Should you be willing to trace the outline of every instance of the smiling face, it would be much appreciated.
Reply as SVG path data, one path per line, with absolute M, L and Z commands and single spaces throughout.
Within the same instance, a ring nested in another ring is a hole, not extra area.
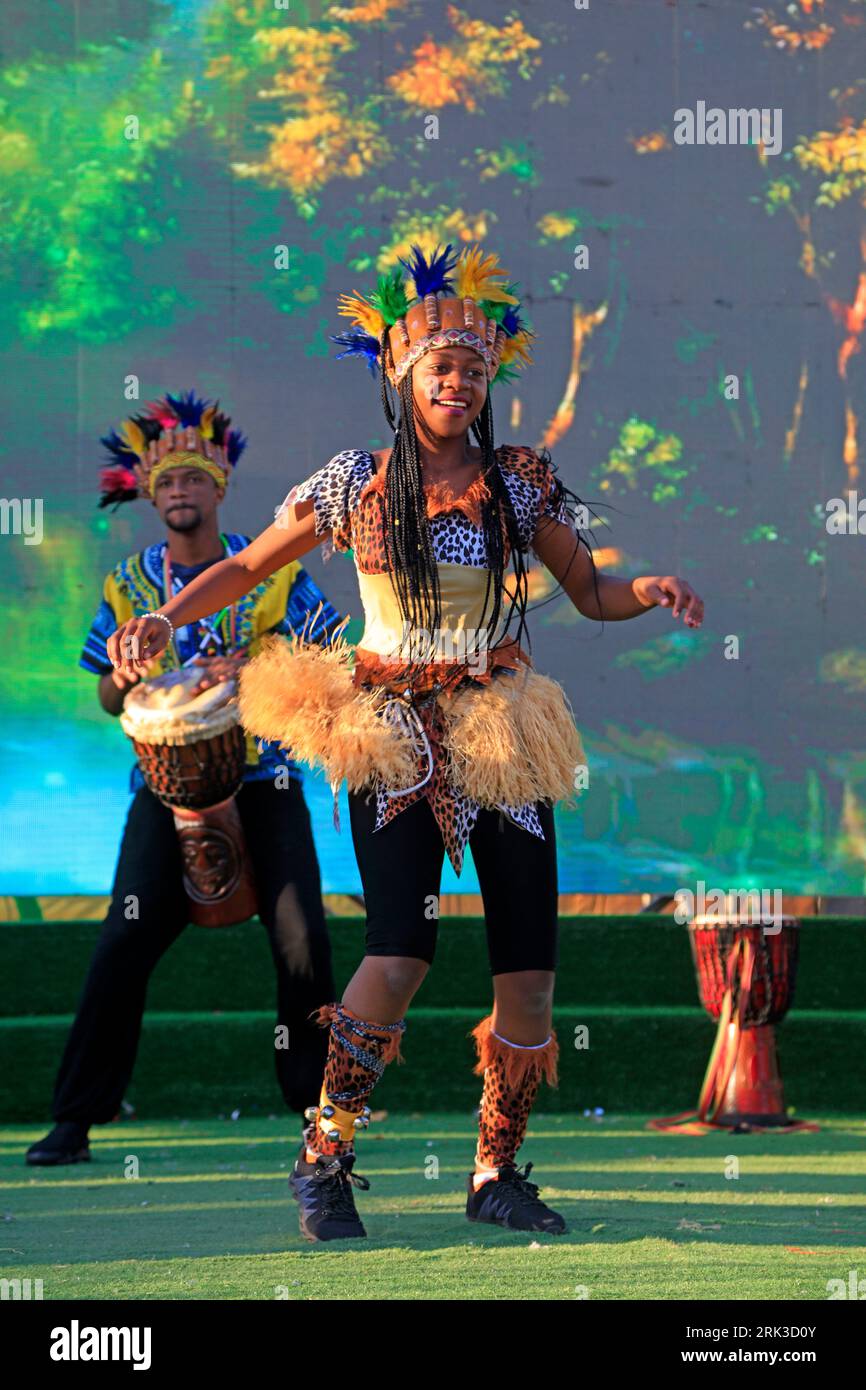
M 152 502 L 165 524 L 170 530 L 187 533 L 196 530 L 215 513 L 224 494 L 214 479 L 203 469 L 188 465 L 180 465 L 165 470 L 156 480 Z
M 438 440 L 456 438 L 466 434 L 484 406 L 488 387 L 485 363 L 479 354 L 467 347 L 450 347 L 432 350 L 422 356 L 412 369 L 416 430 L 431 444 Z

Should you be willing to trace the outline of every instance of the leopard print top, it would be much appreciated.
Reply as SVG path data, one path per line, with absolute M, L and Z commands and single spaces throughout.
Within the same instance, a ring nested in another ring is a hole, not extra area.
M 316 536 L 321 538 L 326 559 L 333 550 L 352 551 L 357 573 L 364 575 L 386 574 L 388 570 L 379 496 L 384 488 L 384 473 L 377 473 L 375 459 L 367 450 L 344 450 L 290 491 L 276 515 L 295 502 L 313 500 Z M 419 762 L 419 785 L 397 796 L 378 786 L 376 831 L 423 796 L 427 798 L 442 833 L 445 849 L 458 876 L 462 869 L 465 847 L 480 809 L 477 803 L 457 792 L 450 783 L 442 743 L 444 731 L 435 699 L 417 708 L 430 751 Z M 454 497 L 443 483 L 425 486 L 430 534 L 437 563 L 487 569 L 487 558 L 480 509 L 488 485 L 479 477 L 461 497 Z M 539 520 L 545 516 L 574 528 L 552 466 L 528 447 L 499 446 L 495 457 L 513 506 L 522 545 L 530 550 Z M 501 806 L 497 808 L 529 833 L 544 838 L 534 803 L 517 806 Z M 495 678 L 509 678 L 505 670 Z
M 387 561 L 376 495 L 384 488 L 384 474 L 377 474 L 374 457 L 369 451 L 345 450 L 289 492 L 277 515 L 293 501 L 314 500 L 315 534 L 324 541 L 323 550 L 353 551 L 357 570 L 368 574 L 387 573 Z M 528 447 L 500 446 L 496 451 L 497 461 L 510 496 L 523 543 L 529 548 L 539 519 L 544 515 L 571 525 L 565 502 L 558 488 L 553 468 Z M 426 486 L 432 543 L 437 562 L 485 567 L 486 560 L 478 506 L 485 487 L 474 483 L 462 497 L 452 498 L 441 483 Z

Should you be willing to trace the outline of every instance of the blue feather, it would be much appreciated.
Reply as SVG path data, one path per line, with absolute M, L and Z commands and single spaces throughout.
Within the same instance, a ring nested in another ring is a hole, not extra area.
M 380 345 L 378 340 L 360 328 L 354 328 L 341 335 L 329 335 L 332 341 L 346 350 L 335 355 L 335 361 L 353 355 L 365 357 L 372 375 L 378 373 Z
M 203 412 L 210 402 L 196 396 L 195 392 L 192 390 L 175 397 L 167 393 L 165 398 L 175 412 L 182 426 L 190 426 L 197 427 L 200 423 Z
M 411 249 L 413 260 L 400 260 L 414 280 L 417 295 L 420 300 L 428 294 L 440 291 L 447 292 L 453 290 L 454 284 L 447 277 L 457 264 L 457 256 L 448 264 L 449 253 L 453 250 L 450 242 L 440 254 L 438 245 L 429 263 L 425 259 L 423 252 L 417 244 L 413 244 Z
M 513 337 L 522 328 L 522 322 L 517 306 L 508 306 L 502 321 L 502 326 L 509 336 Z
M 248 442 L 246 437 L 239 431 L 232 429 L 227 432 L 226 439 L 226 456 L 229 463 L 235 465 L 246 447 Z
M 100 438 L 100 443 L 108 450 L 110 454 L 129 466 L 129 459 L 137 459 L 137 456 L 122 437 L 113 429 L 107 435 Z

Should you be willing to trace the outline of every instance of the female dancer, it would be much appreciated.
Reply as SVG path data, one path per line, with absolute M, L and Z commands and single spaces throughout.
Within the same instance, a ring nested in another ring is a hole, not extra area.
M 378 453 L 346 449 L 289 493 L 273 524 L 240 553 L 213 566 L 154 614 L 125 623 L 108 641 L 109 656 L 119 669 L 133 671 L 163 648 L 174 627 L 221 608 L 318 543 L 353 552 L 365 617 L 364 633 L 349 671 L 350 649 L 275 638 L 242 673 L 241 714 L 247 731 L 290 747 L 294 756 L 325 769 L 335 790 L 345 778 L 367 916 L 366 954 L 341 999 L 316 1011 L 330 1033 L 325 1079 L 289 1183 L 300 1204 L 301 1232 L 312 1241 L 365 1236 L 350 1185 L 369 1186 L 354 1170 L 354 1134 L 369 1123 L 371 1092 L 389 1061 L 398 1056 L 407 1010 L 433 959 L 441 871 L 446 851 L 458 874 L 469 843 L 483 896 L 494 1000 L 492 1012 L 473 1029 L 483 1087 L 474 1173 L 469 1176 L 466 1217 L 515 1229 L 563 1232 L 567 1227 L 515 1163 L 541 1077 L 555 1085 L 558 1050 L 551 1014 L 557 950 L 557 877 L 553 803 L 571 796 L 584 758 L 562 688 L 534 670 L 519 640 L 526 637 L 527 557 L 533 551 L 585 617 L 621 621 L 665 605 L 689 627 L 700 627 L 704 605 L 686 582 L 670 575 L 627 580 L 597 574 L 574 514 L 575 497 L 561 482 L 546 451 L 494 445 L 490 386 L 531 360 L 517 301 L 494 257 L 474 248 L 451 260 L 451 247 L 429 259 L 414 245 L 411 263 L 380 277 L 371 299 L 344 296 L 341 310 L 356 326 L 333 339 L 376 371 L 394 446 Z M 398 391 L 396 420 L 388 385 Z

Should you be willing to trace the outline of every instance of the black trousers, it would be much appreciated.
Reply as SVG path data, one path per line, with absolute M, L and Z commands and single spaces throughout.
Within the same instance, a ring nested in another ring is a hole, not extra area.
M 106 1123 L 117 1114 L 134 1068 L 150 976 L 162 956 L 187 925 L 188 906 L 182 883 L 181 856 L 172 814 L 148 789 L 139 790 L 131 803 L 118 859 L 111 903 L 102 927 L 56 1079 L 52 1111 L 55 1122 Z M 299 1112 L 318 1101 L 329 1032 L 307 1019 L 311 1010 L 335 998 L 330 945 L 321 897 L 320 875 L 307 805 L 300 784 L 293 779 L 282 789 L 269 780 L 243 782 L 236 801 L 253 863 L 261 919 L 269 938 L 277 984 L 277 1021 L 289 1028 L 289 1048 L 274 1048 L 276 1074 L 288 1109 Z M 123 910 L 131 894 L 138 899 L 138 915 L 130 920 Z
M 376 801 L 364 791 L 349 795 L 352 836 L 363 886 L 367 918 L 366 955 L 415 957 L 432 963 L 437 939 L 438 905 L 444 854 L 442 835 L 426 797 L 418 800 L 380 829 L 375 831 Z M 529 970 L 555 970 L 558 960 L 558 882 L 554 812 L 548 804 L 535 804 L 545 839 L 540 839 L 499 812 L 481 809 L 469 838 L 483 900 L 490 970 L 493 975 Z

